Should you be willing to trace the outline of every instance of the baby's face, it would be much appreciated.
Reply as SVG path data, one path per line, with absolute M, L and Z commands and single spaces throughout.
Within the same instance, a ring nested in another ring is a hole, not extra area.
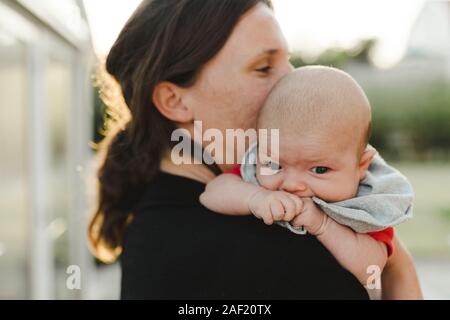
M 280 135 L 279 149 L 275 146 L 267 151 L 268 155 L 259 155 L 257 167 L 257 179 L 262 186 L 271 190 L 281 190 L 295 194 L 301 197 L 317 197 L 327 202 L 336 202 L 351 198 L 356 195 L 359 183 L 362 178 L 356 144 L 349 141 L 337 141 L 336 137 L 329 134 L 321 134 L 304 136 L 288 135 Z M 275 162 L 278 157 L 279 163 Z

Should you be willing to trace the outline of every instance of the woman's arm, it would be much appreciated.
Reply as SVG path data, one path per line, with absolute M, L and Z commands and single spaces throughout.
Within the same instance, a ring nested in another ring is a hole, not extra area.
M 395 235 L 394 240 L 394 245 L 395 249 L 393 255 L 388 260 L 385 268 L 382 274 L 382 298 L 385 300 L 419 300 L 423 299 L 421 290 L 416 270 L 411 255 Z

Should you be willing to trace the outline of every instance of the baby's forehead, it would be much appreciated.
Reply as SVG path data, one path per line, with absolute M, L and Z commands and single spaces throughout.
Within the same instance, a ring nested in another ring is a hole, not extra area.
M 340 150 L 349 146 L 352 146 L 358 142 L 364 137 L 368 123 L 367 121 L 360 121 L 356 118 L 337 119 L 336 117 L 331 117 L 321 115 L 299 120 L 294 116 L 288 118 L 276 117 L 261 122 L 262 126 L 258 126 L 258 131 L 263 129 L 270 134 L 266 141 L 270 138 L 274 138 L 278 139 L 281 146 L 286 147 L 290 145 L 296 145 L 300 144 L 306 148 L 315 149 L 319 148 L 336 149 Z
M 275 158 L 284 163 L 294 164 L 301 163 L 325 162 L 330 163 L 340 163 L 348 158 L 349 154 L 353 155 L 357 153 L 357 143 L 353 141 L 349 141 L 337 139 L 336 136 L 332 136 L 324 134 L 303 134 L 299 135 L 294 133 L 286 133 L 286 130 L 281 130 L 278 141 L 272 141 L 265 144 L 259 141 L 261 158 Z
M 316 123 L 325 118 L 337 119 L 344 116 L 349 120 L 357 120 L 358 116 L 364 115 L 366 116 L 370 115 L 370 105 L 366 96 L 361 88 L 351 76 L 344 72 L 333 68 L 312 66 L 300 68 L 287 75 L 278 82 L 267 98 L 260 113 L 260 120 L 268 120 L 280 118 L 282 120 L 286 120 L 292 119 L 298 122 L 304 121 L 312 124 Z

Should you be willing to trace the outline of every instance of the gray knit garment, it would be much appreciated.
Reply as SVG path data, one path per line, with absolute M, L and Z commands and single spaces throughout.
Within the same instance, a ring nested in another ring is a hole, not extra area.
M 311 198 L 325 213 L 340 224 L 348 226 L 357 232 L 364 233 L 378 231 L 397 225 L 412 217 L 412 203 L 414 195 L 412 187 L 407 178 L 394 168 L 390 166 L 383 160 L 381 156 L 376 155 L 370 165 L 365 178 L 359 185 L 356 197 L 342 201 L 332 203 L 328 203 L 316 197 Z M 257 149 L 255 144 L 245 154 L 241 168 L 241 174 L 244 181 L 259 185 L 256 176 L 256 163 Z M 278 222 L 278 224 L 298 234 L 305 234 L 304 229 L 296 229 L 286 222 Z

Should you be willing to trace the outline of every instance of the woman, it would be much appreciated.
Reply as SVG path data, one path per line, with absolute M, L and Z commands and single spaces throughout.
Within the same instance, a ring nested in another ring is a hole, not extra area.
M 235 165 L 174 164 L 171 159 L 171 133 L 178 128 L 186 129 L 194 137 L 194 121 L 202 121 L 203 131 L 213 127 L 224 133 L 226 129 L 253 129 L 258 111 L 273 85 L 284 75 L 292 70 L 286 42 L 273 15 L 270 0 L 153 0 L 143 2 L 121 32 L 107 59 L 106 68 L 120 85 L 132 119 L 124 117 L 106 145 L 104 163 L 99 172 L 99 205 L 90 227 L 91 242 L 100 258 L 120 256 L 122 268 L 122 298 L 187 299 L 249 298 L 254 299 L 348 298 L 367 299 L 367 293 L 354 277 L 339 266 L 333 257 L 311 236 L 297 236 L 280 228 L 268 227 L 251 217 L 231 217 L 211 212 L 200 205 L 198 198 L 208 180 Z M 412 266 L 409 255 L 403 254 L 398 264 Z M 410 276 L 405 283 L 418 292 L 418 286 Z M 232 148 L 225 146 L 224 153 Z

